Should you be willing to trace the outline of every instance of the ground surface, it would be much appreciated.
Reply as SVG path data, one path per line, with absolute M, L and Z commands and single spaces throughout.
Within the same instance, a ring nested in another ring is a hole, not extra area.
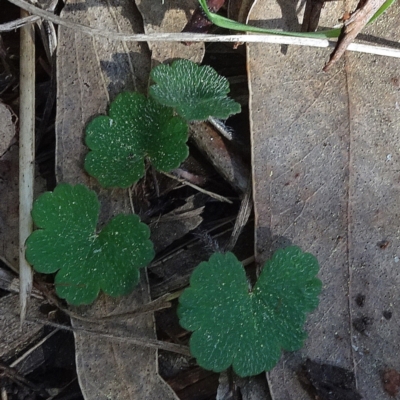
M 233 250 L 241 261 L 255 256 L 256 264 L 249 262 L 248 274 L 254 280 L 257 267 L 277 248 L 292 243 L 316 255 L 320 263 L 323 286 L 320 306 L 307 322 L 309 337 L 303 350 L 285 356 L 271 373 L 243 381 L 230 373 L 219 375 L 197 367 L 194 358 L 115 341 L 84 333 L 94 325 L 69 317 L 50 300 L 52 283 L 37 275 L 37 284 L 48 289 L 32 300 L 24 330 L 18 329 L 18 297 L 12 268 L 17 266 L 18 129 L 19 31 L 2 34 L 0 85 L 2 105 L 0 161 L 0 255 L 6 263 L 1 265 L 0 318 L 0 388 L 5 399 L 103 399 L 148 398 L 204 400 L 216 398 L 294 400 L 313 398 L 385 400 L 398 393 L 400 364 L 398 359 L 399 215 L 400 128 L 398 62 L 379 56 L 349 54 L 327 74 L 321 71 L 330 51 L 286 46 L 253 44 L 233 50 L 232 45 L 214 44 L 201 45 L 124 43 L 87 36 L 78 31 L 59 27 L 56 60 L 49 58 L 39 34 L 36 39 L 37 193 L 53 189 L 57 182 L 84 183 L 98 192 L 102 203 L 101 224 L 117 212 L 131 212 L 131 206 L 151 228 L 157 254 L 135 294 L 115 302 L 102 296 L 94 306 L 72 311 L 93 319 L 111 312 L 124 312 L 167 293 L 177 292 L 187 285 L 192 269 L 217 249 L 224 249 L 230 240 L 251 172 L 255 217 L 251 215 Z M 233 129 L 233 142 L 225 141 L 207 122 L 191 126 L 190 158 L 174 173 L 201 187 L 229 198 L 233 204 L 223 203 L 149 169 L 145 179 L 132 190 L 113 190 L 111 196 L 81 169 L 87 149 L 82 138 L 85 125 L 95 115 L 105 113 L 109 103 L 121 90 L 147 91 L 150 67 L 180 57 L 208 64 L 230 80 L 232 96 L 242 104 L 242 113 L 226 121 Z M 160 4 L 148 1 L 105 3 L 93 0 L 84 2 L 68 1 L 61 14 L 71 21 L 116 32 L 180 32 L 192 12 L 194 2 Z M 127 322 L 98 325 L 96 330 L 127 338 L 140 336 L 177 344 L 187 344 L 190 335 L 178 325 L 175 300 L 170 309 L 155 312 L 155 323 L 150 314 Z M 254 6 L 249 18 L 261 26 L 298 30 L 301 16 L 291 2 L 259 3 Z M 377 23 L 366 30 L 362 40 L 398 47 L 398 6 L 394 6 Z M 323 12 L 322 26 L 332 26 L 351 5 L 334 1 Z M 17 8 L 1 0 L 0 23 L 19 18 Z

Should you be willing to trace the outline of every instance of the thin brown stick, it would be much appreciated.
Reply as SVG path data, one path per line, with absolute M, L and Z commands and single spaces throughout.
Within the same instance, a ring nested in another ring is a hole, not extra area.
M 127 343 L 131 343 L 135 345 L 140 346 L 164 350 L 180 354 L 187 356 L 191 356 L 188 346 L 171 343 L 149 338 L 137 337 L 125 337 L 117 336 L 99 331 L 92 330 L 88 330 L 81 328 L 73 328 L 60 324 L 55 323 L 40 319 L 32 318 L 27 317 L 26 320 L 33 323 L 42 324 L 63 330 L 74 332 L 77 332 L 94 336 L 103 337 L 108 339 Z
M 30 389 L 36 391 L 40 395 L 47 398 L 48 394 L 45 390 L 34 384 L 27 379 L 16 371 L 14 368 L 12 368 L 1 362 L 0 363 L 0 374 L 7 377 L 14 382 L 29 388 Z
M 138 315 L 150 313 L 171 307 L 170 299 L 176 298 L 169 293 L 168 293 L 152 301 L 127 312 L 116 314 L 110 314 L 103 317 L 93 318 L 84 317 L 80 315 L 65 309 L 61 310 L 71 317 L 75 319 L 87 322 L 96 323 L 100 323 L 106 321 L 123 320 L 130 319 Z
M 14 361 L 10 365 L 11 368 L 15 368 L 16 366 L 24 360 L 38 348 L 43 345 L 46 341 L 56 333 L 57 333 L 58 329 L 55 329 L 52 331 L 41 340 L 32 347 L 22 355 L 19 357 Z
M 225 197 L 206 190 L 183 179 L 177 177 L 171 174 L 164 172 L 162 172 L 162 174 L 183 184 L 191 187 L 217 200 L 222 202 L 226 202 L 232 204 L 232 201 Z
M 169 252 L 165 254 L 161 257 L 152 262 L 149 268 L 155 267 L 165 262 L 174 257 L 181 252 L 186 248 L 190 249 L 192 247 L 199 243 L 200 239 L 195 237 L 181 244 Z M 206 232 L 210 234 L 216 230 L 227 225 L 229 226 L 229 228 L 211 236 L 215 239 L 233 230 L 231 227 L 233 221 L 235 221 L 235 217 L 226 217 L 221 222 L 216 225 Z M 175 292 L 170 295 L 172 296 L 176 295 L 177 292 Z
M 22 18 L 9 22 L 1 24 L 0 25 L 0 32 L 9 32 L 23 27 L 24 26 L 35 23 L 41 19 L 41 17 L 35 15 L 31 15 L 26 17 Z
M 49 302 L 71 318 L 73 318 L 80 321 L 92 323 L 100 323 L 109 320 L 113 320 L 133 318 L 138 315 L 149 313 L 171 307 L 170 301 L 176 298 L 175 294 L 167 293 L 153 301 L 144 304 L 126 312 L 118 314 L 111 314 L 100 317 L 92 318 L 83 316 L 65 308 L 56 296 L 47 289 L 45 285 L 35 282 L 35 286 L 40 289 L 43 294 Z
M 356 37 L 382 5 L 383 5 L 386 0 L 360 0 L 356 10 L 347 21 L 345 21 L 342 31 L 335 48 L 330 57 L 330 59 L 323 69 L 326 72 L 338 61 Z

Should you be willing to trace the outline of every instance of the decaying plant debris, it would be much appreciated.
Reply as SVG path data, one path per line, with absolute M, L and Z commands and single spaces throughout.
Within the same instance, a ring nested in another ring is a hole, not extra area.
M 204 46 L 200 43 L 188 46 L 181 43 L 116 43 L 102 39 L 94 38 L 60 27 L 58 31 L 59 44 L 57 59 L 47 50 L 52 34 L 36 40 L 36 130 L 39 134 L 36 145 L 36 191 L 54 188 L 56 180 L 83 182 L 95 188 L 105 205 L 103 221 L 117 212 L 134 210 L 152 226 L 152 238 L 156 243 L 157 257 L 148 270 L 148 281 L 143 279 L 141 289 L 143 295 L 113 303 L 105 299 L 96 308 L 71 311 L 73 326 L 62 310 L 66 306 L 54 298 L 52 283 L 37 277 L 35 296 L 28 309 L 26 326 L 32 327 L 19 333 L 15 327 L 16 337 L 6 356 L 2 353 L 0 390 L 12 400 L 25 396 L 29 398 L 82 398 L 75 373 L 78 367 L 80 383 L 94 386 L 93 392 L 85 388 L 84 398 L 97 398 L 100 384 L 93 385 L 89 372 L 90 368 L 96 369 L 102 380 L 107 381 L 104 371 L 114 371 L 115 365 L 98 357 L 113 351 L 118 363 L 132 362 L 127 344 L 113 341 L 112 335 L 122 337 L 140 331 L 132 318 L 125 327 L 111 319 L 101 325 L 110 337 L 101 339 L 85 334 L 86 330 L 93 329 L 93 319 L 112 313 L 123 314 L 132 310 L 142 310 L 143 304 L 161 296 L 168 296 L 155 314 L 157 339 L 184 348 L 189 334 L 180 328 L 174 315 L 179 291 L 187 285 L 191 270 L 217 249 L 233 249 L 240 259 L 248 259 L 249 275 L 255 278 L 257 273 L 253 261 L 253 229 L 254 219 L 250 213 L 251 201 L 250 168 L 250 151 L 248 126 L 246 62 L 243 47 L 233 50 L 231 45 L 213 44 Z M 111 200 L 87 176 L 79 172 L 86 150 L 81 139 L 82 126 L 93 113 L 104 113 L 108 103 L 123 89 L 146 90 L 150 66 L 179 57 L 201 62 L 204 56 L 204 63 L 211 64 L 233 82 L 233 96 L 244 105 L 245 112 L 239 117 L 226 121 L 233 129 L 233 140 L 229 143 L 207 122 L 192 124 L 191 157 L 174 173 L 180 180 L 159 174 L 149 167 L 144 179 L 129 191 L 113 190 Z M 17 231 L 16 172 L 18 136 L 14 135 L 19 106 L 18 81 L 18 32 L 2 33 L 0 45 L 0 96 L 7 108 L 6 112 L 12 139 L 0 153 L 0 245 L 1 268 L 11 282 L 17 278 L 10 273 L 16 266 Z M 218 382 L 218 376 L 195 367 L 193 359 L 184 355 L 161 351 L 158 355 L 159 373 L 171 386 L 161 384 L 157 373 L 156 353 L 154 349 L 138 353 L 137 359 L 151 359 L 156 391 L 164 390 L 164 398 L 201 399 L 222 398 L 222 389 L 227 387 L 228 396 L 240 395 L 250 399 L 252 384 L 247 385 L 228 370 L 226 382 Z M 102 2 L 92 2 L 89 8 L 79 9 L 74 1 L 67 2 L 62 14 L 75 22 L 104 30 L 136 33 L 162 31 L 180 32 L 186 25 L 195 6 L 193 2 L 179 8 L 149 8 L 150 3 L 137 0 L 137 9 L 131 4 L 125 4 L 122 15 L 116 14 L 113 2 L 108 9 Z M 281 237 L 259 225 L 260 207 L 259 202 L 256 209 L 257 239 L 257 259 L 263 258 L 268 250 L 261 241 L 266 237 L 275 247 L 287 243 L 286 230 Z M 2 311 L 17 327 L 19 318 L 15 309 L 18 285 L 1 286 Z M 361 341 L 369 340 L 370 330 L 390 323 L 393 312 L 389 303 L 385 304 L 381 320 L 362 325 Z M 396 246 L 396 239 L 389 231 L 373 242 L 375 251 L 391 253 Z M 297 163 L 282 184 L 285 193 L 308 174 Z M 187 184 L 197 185 L 228 198 L 233 204 L 223 204 L 205 194 L 201 194 Z M 0 17 L 0 24 L 19 19 L 19 10 L 5 2 L 5 12 Z M 396 393 L 397 378 L 385 374 L 383 380 L 387 393 Z M 317 82 L 320 95 L 342 72 L 334 71 L 332 76 Z M 264 92 L 262 102 L 256 103 L 253 82 L 250 109 L 254 110 L 271 96 L 272 90 Z M 148 314 L 141 321 L 155 341 L 153 318 Z M 331 240 L 336 250 L 348 239 L 341 231 Z M 310 376 L 314 392 L 321 396 L 322 390 L 317 387 L 322 380 Z M 42 5 L 43 9 L 59 14 L 61 10 L 50 3 Z M 271 189 L 267 207 L 274 207 L 277 194 Z M 397 107 L 396 92 L 390 92 L 389 107 Z M 296 224 L 302 222 L 301 197 L 296 205 L 299 215 Z M 75 330 L 76 349 L 73 344 L 71 332 L 64 332 L 65 326 Z M 52 370 L 60 371 L 64 379 L 58 380 L 51 375 Z M 278 367 L 276 374 L 269 379 L 273 387 L 281 371 Z M 382 82 L 392 82 L 398 77 L 385 75 Z M 374 217 L 377 222 L 386 213 L 381 209 Z M 287 49 L 276 46 L 273 51 L 282 55 Z M 82 320 L 74 319 L 74 311 L 87 317 Z M 392 154 L 385 150 L 385 162 L 391 162 Z M 253 157 L 261 149 L 252 143 Z M 363 294 L 366 307 L 370 306 L 370 297 Z M 262 388 L 267 386 L 265 376 L 260 376 Z M 264 178 L 276 179 L 269 169 Z M 351 397 L 358 398 L 351 381 Z M 265 74 L 274 66 L 262 65 Z M 344 340 L 339 332 L 335 337 L 341 344 Z M 347 35 L 342 48 L 354 37 Z M 391 246 L 375 246 L 386 241 L 391 242 Z M 308 203 L 313 195 L 310 190 L 305 198 Z M 272 214 L 270 222 L 276 223 L 277 214 Z M 290 80 L 281 85 L 280 89 L 289 87 Z M 285 209 L 278 216 L 285 222 Z M 121 374 L 121 383 L 131 381 Z M 249 70 L 254 76 L 257 70 L 253 65 Z M 55 103 L 56 85 L 58 90 L 57 109 Z M 113 390 L 122 390 L 118 381 Z M 302 109 L 300 114 L 307 114 L 308 109 Z M 400 369 L 393 364 L 385 367 Z M 0 336 L 5 332 L 0 324 Z M 310 95 L 302 93 L 301 100 Z M 76 360 L 71 355 L 76 350 Z M 151 391 L 146 396 L 154 398 Z M 356 292 L 364 293 L 364 287 Z

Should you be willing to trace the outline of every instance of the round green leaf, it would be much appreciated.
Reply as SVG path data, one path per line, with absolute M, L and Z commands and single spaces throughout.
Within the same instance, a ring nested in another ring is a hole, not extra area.
M 314 276 L 318 273 L 318 263 L 315 257 L 294 246 L 277 251 L 270 261 L 266 263 L 253 290 L 249 290 L 249 286 L 244 268 L 232 253 L 214 254 L 208 262 L 201 263 L 194 271 L 190 280 L 190 287 L 180 295 L 178 313 L 182 327 L 193 332 L 190 342 L 190 351 L 202 368 L 220 372 L 231 366 L 239 376 L 250 376 L 272 369 L 279 360 L 282 349 L 292 351 L 300 348 L 303 344 L 306 335 L 303 328 L 307 314 L 318 306 L 318 295 L 321 289 L 321 281 Z
M 175 108 L 177 113 L 187 120 L 205 120 L 211 116 L 218 118 L 225 119 L 234 114 L 239 113 L 241 109 L 240 105 L 226 95 L 230 92 L 228 79 L 219 75 L 211 66 L 199 66 L 191 61 L 187 60 L 178 60 L 173 62 L 171 66 L 163 64 L 159 65 L 151 71 L 151 77 L 156 84 L 150 87 L 150 95 L 160 103 Z
M 72 186 L 67 184 L 60 184 L 51 192 L 44 193 L 35 201 L 32 212 L 33 221 L 40 228 L 30 235 L 26 243 L 26 257 L 36 271 L 43 273 L 57 273 L 55 280 L 56 291 L 59 297 L 64 298 L 71 304 L 76 305 L 93 303 L 100 290 L 112 296 L 118 296 L 130 293 L 139 280 L 139 269 L 148 264 L 154 256 L 153 244 L 149 239 L 150 233 L 149 228 L 135 215 L 119 215 L 114 218 L 97 234 L 96 229 L 99 211 L 99 204 L 96 194 L 83 185 Z
M 144 158 L 148 158 L 155 168 L 162 171 L 169 171 L 179 166 L 188 157 L 188 149 L 186 145 L 188 128 L 186 122 L 181 118 L 173 115 L 173 110 L 154 101 L 136 92 L 122 92 L 112 103 L 109 110 L 109 115 L 96 117 L 86 127 L 86 143 L 90 150 L 85 160 L 85 168 L 89 174 L 97 178 L 103 187 L 129 187 L 145 175 Z

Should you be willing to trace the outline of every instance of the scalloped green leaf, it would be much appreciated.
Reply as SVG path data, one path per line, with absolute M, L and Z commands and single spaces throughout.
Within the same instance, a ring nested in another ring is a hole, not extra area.
M 88 173 L 96 178 L 103 187 L 129 187 L 143 177 L 145 172 L 144 158 L 147 158 L 157 170 L 168 172 L 178 167 L 188 156 L 188 148 L 186 144 L 188 137 L 188 127 L 186 121 L 179 117 L 174 115 L 173 109 L 162 105 L 136 92 L 123 92 L 117 96 L 110 106 L 108 116 L 99 116 L 93 119 L 86 127 L 86 144 L 90 150 L 85 159 L 85 168 Z
M 151 71 L 151 77 L 156 84 L 151 86 L 149 92 L 152 97 L 162 104 L 175 108 L 176 112 L 188 121 L 197 120 L 205 120 L 211 116 L 217 118 L 226 119 L 231 115 L 241 112 L 241 105 L 226 95 L 230 92 L 228 79 L 219 75 L 211 66 L 199 66 L 194 62 L 187 60 L 177 60 L 170 65 L 160 64 Z
M 116 215 L 100 232 L 96 232 L 100 205 L 95 193 L 83 185 L 58 184 L 54 191 L 42 194 L 34 203 L 32 217 L 38 229 L 29 236 L 26 243 L 26 257 L 37 272 L 49 274 L 57 272 L 55 279 L 55 284 L 57 295 L 73 305 L 89 304 L 95 300 L 101 290 L 111 296 L 122 296 L 130 293 L 139 281 L 140 269 L 148 264 L 154 257 L 153 243 L 149 240 L 150 231 L 147 225 L 141 223 L 137 215 Z
M 219 253 L 212 255 L 209 261 L 200 263 L 193 272 L 190 281 L 190 287 L 185 290 L 179 299 L 178 313 L 182 327 L 193 332 L 190 341 L 190 350 L 200 366 L 206 369 L 221 372 L 232 365 L 235 372 L 242 377 L 255 375 L 273 368 L 281 357 L 281 350 L 293 351 L 301 348 L 306 337 L 303 327 L 307 314 L 316 308 L 319 302 L 318 297 L 322 284 L 316 276 L 319 269 L 317 260 L 313 255 L 304 252 L 298 247 L 292 246 L 275 252 L 271 260 L 267 261 L 254 288 L 250 290 L 245 270 L 242 265 L 232 253 L 223 254 Z

